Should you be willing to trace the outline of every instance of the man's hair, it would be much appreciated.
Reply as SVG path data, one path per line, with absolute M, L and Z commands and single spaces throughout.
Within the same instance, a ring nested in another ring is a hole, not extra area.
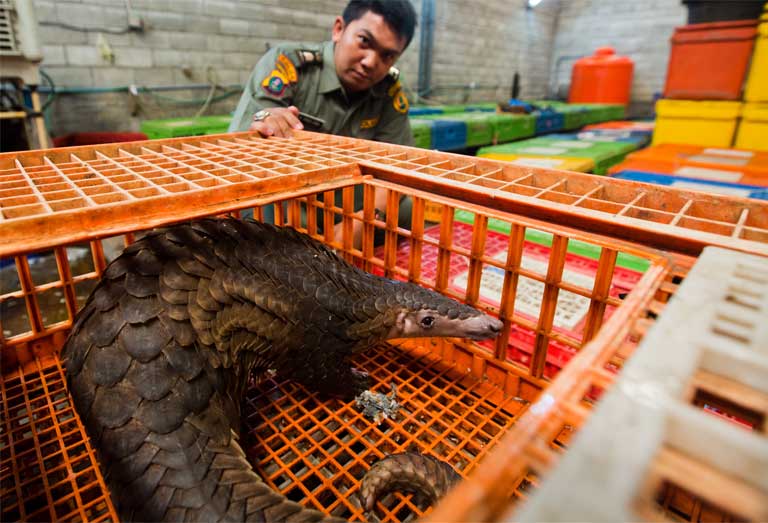
M 409 0 L 350 0 L 342 15 L 345 25 L 364 16 L 366 12 L 370 11 L 383 17 L 385 21 L 399 36 L 405 40 L 405 48 L 407 48 L 413 37 L 417 21 L 416 13 L 414 8 Z

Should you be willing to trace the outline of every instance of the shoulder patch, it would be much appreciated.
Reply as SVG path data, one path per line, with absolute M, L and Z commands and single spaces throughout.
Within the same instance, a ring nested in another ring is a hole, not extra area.
M 408 112 L 409 107 L 409 103 L 407 98 L 402 88 L 402 86 L 399 80 L 398 80 L 388 89 L 387 93 L 393 100 L 393 106 L 395 110 L 403 114 Z
M 407 98 L 404 92 L 401 89 L 395 96 L 393 100 L 393 105 L 396 111 L 404 114 L 408 112 L 409 107 L 409 103 Z
M 292 61 L 284 54 L 280 54 L 277 59 L 276 70 L 282 73 L 289 83 L 293 83 L 297 82 L 298 78 L 296 69 Z
M 296 68 L 291 60 L 286 55 L 282 53 L 278 55 L 274 68 L 268 76 L 262 81 L 261 85 L 266 92 L 274 96 L 280 96 L 284 93 L 287 85 L 298 82 L 298 76 Z
M 387 92 L 388 96 L 393 97 L 397 94 L 397 92 L 401 90 L 402 86 L 400 82 L 396 81 L 395 83 L 388 88 Z

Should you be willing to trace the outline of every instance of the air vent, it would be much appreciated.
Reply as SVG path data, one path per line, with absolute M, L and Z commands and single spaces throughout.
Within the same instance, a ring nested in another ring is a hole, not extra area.
M 16 13 L 13 4 L 10 0 L 0 0 L 0 55 L 7 56 L 17 56 L 21 54 L 19 48 L 18 42 L 16 37 L 15 26 Z

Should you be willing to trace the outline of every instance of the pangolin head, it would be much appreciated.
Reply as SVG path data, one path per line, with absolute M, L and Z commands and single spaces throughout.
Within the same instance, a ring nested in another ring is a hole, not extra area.
M 439 293 L 410 284 L 404 284 L 414 288 L 408 299 L 400 302 L 394 325 L 390 328 L 387 338 L 438 337 L 452 337 L 469 338 L 475 340 L 482 340 L 498 336 L 503 326 L 501 321 L 474 308 L 447 297 Z

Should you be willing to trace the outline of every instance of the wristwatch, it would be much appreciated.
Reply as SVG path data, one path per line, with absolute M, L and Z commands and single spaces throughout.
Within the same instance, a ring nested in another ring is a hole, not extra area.
M 271 113 L 267 110 L 262 109 L 258 111 L 254 114 L 252 118 L 254 122 L 259 122 L 263 121 L 270 116 L 271 116 Z

